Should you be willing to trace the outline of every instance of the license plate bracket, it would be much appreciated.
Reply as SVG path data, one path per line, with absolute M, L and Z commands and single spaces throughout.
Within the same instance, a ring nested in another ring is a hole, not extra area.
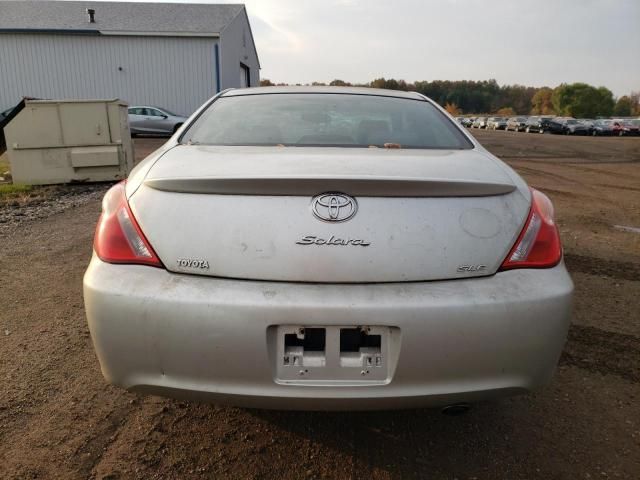
M 279 384 L 316 385 L 377 385 L 386 384 L 391 381 L 397 360 L 400 343 L 400 333 L 399 328 L 384 326 L 308 326 L 283 325 L 270 327 L 269 332 L 270 353 L 274 369 L 274 380 Z

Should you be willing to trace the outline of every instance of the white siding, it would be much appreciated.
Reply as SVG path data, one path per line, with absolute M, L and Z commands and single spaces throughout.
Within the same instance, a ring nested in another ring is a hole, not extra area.
M 240 63 L 242 63 L 250 69 L 251 87 L 259 86 L 260 79 L 258 58 L 252 40 L 251 31 L 246 14 L 243 10 L 223 31 L 221 37 L 221 89 L 240 87 Z
M 137 104 L 161 106 L 180 114 L 190 114 L 209 98 L 216 93 L 216 79 L 214 46 L 218 40 L 211 38 L 90 36 L 43 34 L 0 34 L 0 111 L 18 102 L 24 96 L 59 99 L 119 98 L 131 105 Z

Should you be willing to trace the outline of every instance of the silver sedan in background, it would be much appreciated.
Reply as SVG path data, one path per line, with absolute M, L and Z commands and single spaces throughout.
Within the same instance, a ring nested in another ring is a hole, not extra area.
M 507 120 L 505 118 L 501 117 L 489 117 L 486 124 L 486 128 L 489 129 L 497 130 L 501 130 L 505 129 L 507 124 Z
M 95 349 L 106 381 L 134 391 L 251 407 L 289 409 L 377 409 L 443 406 L 450 412 L 465 410 L 469 402 L 530 391 L 550 381 L 563 347 L 569 324 L 573 285 L 562 260 L 562 250 L 552 204 L 544 194 L 529 187 L 511 168 L 487 151 L 438 105 L 418 93 L 335 87 L 273 87 L 224 91 L 203 106 L 182 130 L 135 168 L 126 183 L 118 183 L 106 194 L 94 242 L 94 254 L 84 278 L 85 309 Z
M 177 115 L 165 109 L 156 107 L 146 106 L 130 106 L 128 110 L 130 129 L 132 135 L 147 134 L 159 134 L 172 135 L 182 126 L 188 117 Z

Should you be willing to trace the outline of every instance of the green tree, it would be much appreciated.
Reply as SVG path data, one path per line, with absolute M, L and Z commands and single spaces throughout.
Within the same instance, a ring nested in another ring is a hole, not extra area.
M 613 111 L 614 115 L 619 116 L 631 116 L 633 111 L 634 107 L 633 103 L 630 97 L 625 95 L 619 98 L 616 103 Z
M 632 110 L 631 115 L 638 116 L 640 116 L 640 91 L 635 91 L 637 92 L 632 92 L 629 96 L 630 99 L 632 104 Z
M 400 90 L 404 91 L 415 90 L 415 86 L 412 85 L 407 83 L 405 80 L 402 79 L 398 81 L 398 84 L 397 89 Z
M 531 101 L 531 114 L 546 115 L 551 115 L 555 114 L 555 112 L 552 101 L 553 90 L 548 87 L 542 87 L 535 93 Z
M 356 84 L 356 86 L 409 91 L 416 91 L 429 97 L 441 105 L 454 105 L 461 111 L 477 114 L 495 112 L 507 106 L 508 115 L 523 115 L 527 114 L 550 115 L 556 114 L 584 117 L 611 116 L 615 105 L 612 92 L 604 87 L 597 88 L 583 83 L 563 84 L 553 90 L 548 87 L 537 88 L 520 85 L 499 85 L 495 79 L 476 81 L 463 80 L 457 81 L 441 80 L 409 82 L 399 79 L 381 77 L 365 84 Z M 627 95 L 631 100 L 631 115 L 640 115 L 640 91 Z M 350 86 L 352 83 L 339 79 L 334 79 L 329 85 Z M 312 85 L 324 85 L 320 82 L 313 82 Z M 268 84 L 272 84 L 267 80 L 263 80 Z
M 270 80 L 265 78 L 260 80 L 260 86 L 274 86 L 274 85 Z
M 497 110 L 496 113 L 497 114 L 501 116 L 508 117 L 514 116 L 516 114 L 515 110 L 511 107 L 504 107 Z
M 505 86 L 501 86 L 491 103 L 492 111 L 504 105 L 509 105 L 519 114 L 526 114 L 530 112 L 532 100 L 537 90 L 536 88 L 519 85 L 507 85 Z
M 596 115 L 592 115 L 592 117 L 597 116 L 611 116 L 615 104 L 614 102 L 613 93 L 607 88 L 602 86 L 597 89 L 599 96 L 599 101 Z
M 349 83 L 339 79 L 334 79 L 328 84 L 331 86 L 351 86 L 351 83 Z
M 386 88 L 386 82 L 385 78 L 381 77 L 383 78 L 376 79 L 371 82 L 370 87 L 373 88 Z
M 385 87 L 384 88 L 392 90 L 399 90 L 399 83 L 397 80 L 393 79 L 387 79 L 385 83 Z
M 493 111 L 504 104 L 501 98 L 502 92 L 501 88 L 494 79 L 486 81 L 444 81 L 440 80 L 430 81 L 419 81 L 414 84 L 415 90 L 431 98 L 441 105 L 446 105 L 446 103 L 454 103 L 465 112 L 472 112 L 477 113 Z
M 596 88 L 590 85 L 583 83 L 575 83 L 571 84 L 562 84 L 555 89 L 552 96 L 553 107 L 557 114 L 582 118 L 591 118 L 601 116 L 610 116 L 613 110 L 614 104 L 613 95 L 611 91 L 604 87 Z

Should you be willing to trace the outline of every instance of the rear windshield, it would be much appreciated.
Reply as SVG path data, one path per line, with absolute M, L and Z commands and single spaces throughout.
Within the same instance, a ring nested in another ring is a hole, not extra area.
M 427 101 L 370 95 L 340 94 L 261 94 L 220 97 L 191 125 L 181 139 L 182 143 L 213 145 L 284 146 L 367 147 L 384 147 L 430 149 L 472 149 L 473 145 L 453 122 Z

